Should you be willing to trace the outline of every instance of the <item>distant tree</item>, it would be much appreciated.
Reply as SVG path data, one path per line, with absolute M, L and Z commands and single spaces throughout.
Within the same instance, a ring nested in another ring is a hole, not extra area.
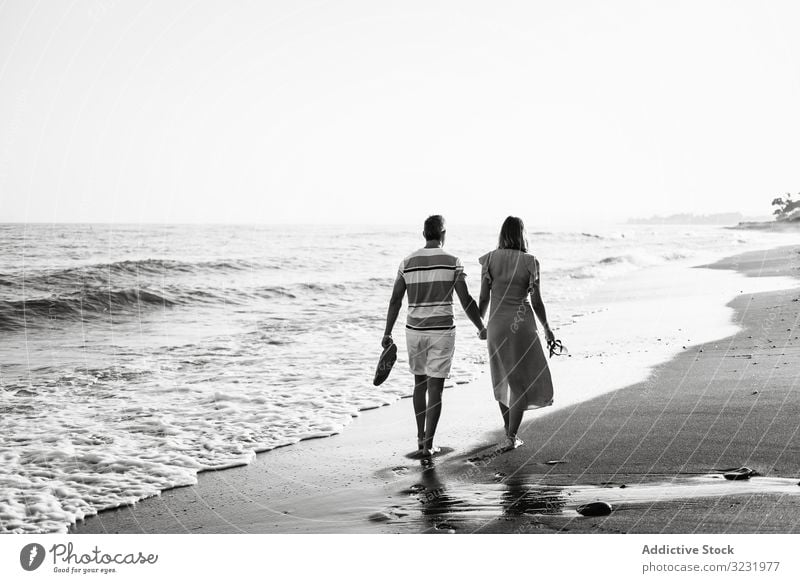
M 795 219 L 790 215 L 793 215 L 795 210 L 800 209 L 800 200 L 792 200 L 792 195 L 787 192 L 786 198 L 780 197 L 773 199 L 771 205 L 777 207 L 773 212 L 777 220 L 786 220 L 790 218 Z

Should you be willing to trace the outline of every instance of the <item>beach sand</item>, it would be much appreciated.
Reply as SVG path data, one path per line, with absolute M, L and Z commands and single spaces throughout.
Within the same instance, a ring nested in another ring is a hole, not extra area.
M 75 533 L 182 533 L 189 532 L 306 533 L 323 532 L 368 533 L 544 533 L 567 532 L 709 533 L 800 532 L 800 365 L 800 288 L 738 295 L 729 305 L 728 313 L 740 330 L 724 339 L 698 344 L 696 335 L 674 330 L 663 320 L 664 335 L 642 343 L 643 353 L 668 343 L 671 359 L 649 370 L 646 380 L 613 391 L 613 383 L 590 398 L 579 390 L 557 408 L 528 412 L 521 433 L 525 447 L 496 456 L 491 446 L 500 440 L 499 415 L 486 374 L 475 382 L 446 390 L 438 438 L 445 451 L 428 465 L 409 455 L 416 445 L 410 400 L 362 414 L 339 436 L 307 441 L 261 454 L 248 466 L 201 473 L 195 486 L 173 489 L 128 507 L 101 512 L 70 529 Z M 706 267 L 737 271 L 747 276 L 800 276 L 800 252 L 795 246 L 737 256 Z M 606 366 L 596 348 L 591 358 L 554 361 L 554 378 L 597 380 L 604 367 L 620 371 L 627 356 L 609 354 Z M 575 510 L 579 504 L 596 500 L 609 502 L 614 510 L 606 517 L 581 517 Z M 746 480 L 725 480 L 721 470 L 746 466 L 761 474 Z M 612 321 L 625 315 L 611 310 L 597 315 Z M 629 355 L 632 371 L 641 366 L 637 355 Z M 686 314 L 672 314 L 677 321 L 692 319 Z M 579 324 L 570 333 L 578 339 Z

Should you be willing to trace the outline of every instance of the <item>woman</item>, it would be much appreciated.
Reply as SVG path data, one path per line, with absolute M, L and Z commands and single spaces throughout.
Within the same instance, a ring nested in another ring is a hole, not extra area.
M 552 380 L 538 332 L 534 314 L 542 322 L 548 346 L 555 341 L 554 335 L 549 326 L 540 290 L 539 263 L 535 257 L 527 253 L 528 247 L 524 225 L 521 219 L 509 216 L 502 225 L 497 249 L 479 258 L 482 268 L 482 282 L 479 303 L 480 313 L 483 318 L 491 300 L 491 307 L 487 328 L 491 376 L 496 399 L 499 403 L 507 436 L 500 446 L 502 450 L 514 449 L 524 444 L 517 434 L 525 410 L 551 405 L 553 394 Z

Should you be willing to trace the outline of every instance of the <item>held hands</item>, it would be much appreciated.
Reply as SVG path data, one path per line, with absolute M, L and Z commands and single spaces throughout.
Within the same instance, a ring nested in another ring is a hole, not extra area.
M 393 344 L 393 340 L 391 335 L 384 335 L 382 339 L 381 344 L 382 348 L 387 348 Z M 482 327 L 477 334 L 480 340 L 486 340 L 488 335 L 488 331 L 487 331 L 486 327 Z

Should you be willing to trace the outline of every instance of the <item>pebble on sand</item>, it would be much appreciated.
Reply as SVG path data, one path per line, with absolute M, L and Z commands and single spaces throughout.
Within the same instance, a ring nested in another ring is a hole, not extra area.
M 594 502 L 576 507 L 577 512 L 583 516 L 592 517 L 610 515 L 613 509 L 611 505 L 603 501 L 599 502 Z
M 723 473 L 724 478 L 728 480 L 747 480 L 753 476 L 759 476 L 760 474 L 756 471 L 746 467 L 741 467 L 741 468 L 730 470 Z

